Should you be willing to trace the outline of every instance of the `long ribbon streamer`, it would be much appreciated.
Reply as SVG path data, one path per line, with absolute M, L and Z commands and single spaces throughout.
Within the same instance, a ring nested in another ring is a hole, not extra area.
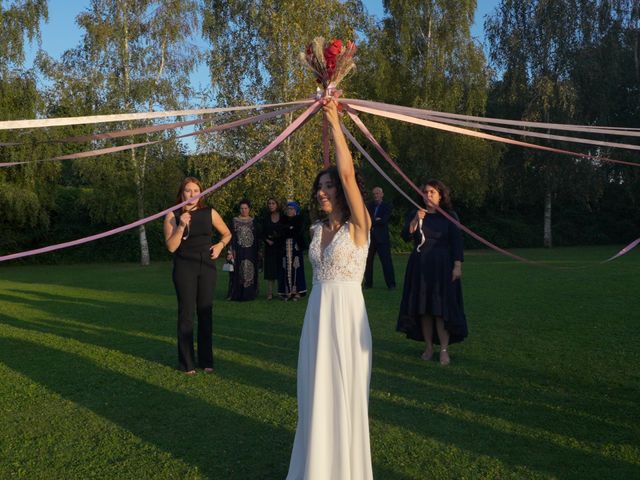
M 83 244 L 129 230 L 159 218 L 178 208 L 179 208 L 216 190 L 238 176 L 250 167 L 259 161 L 279 145 L 283 140 L 289 136 L 301 126 L 314 114 L 320 109 L 320 103 L 316 101 L 277 136 L 274 140 L 255 156 L 234 172 L 199 194 L 181 203 L 172 206 L 162 211 L 147 217 L 114 229 L 94 235 L 71 241 L 27 251 L 1 256 L 0 257 L 0 262 L 41 254 Z
M 623 149 L 640 151 L 640 145 L 628 144 L 629 143 L 610 142 L 577 137 L 562 136 L 545 133 L 500 127 L 475 122 L 456 120 L 445 117 L 437 117 L 425 113 L 418 115 L 409 115 L 418 118 L 423 118 L 427 120 L 432 120 L 451 125 L 455 125 L 497 132 L 512 134 L 526 137 L 530 137 L 569 142 L 573 143 L 593 145 L 604 147 L 619 148 Z
M 636 167 L 640 167 L 640 163 L 636 163 L 613 159 L 607 157 L 597 156 L 575 152 L 567 150 L 533 144 L 512 139 L 466 129 L 428 120 L 417 118 L 402 114 L 375 109 L 358 105 L 349 105 L 355 110 L 397 120 L 415 124 L 453 133 L 456 133 L 478 138 L 530 148 L 571 156 L 585 158 L 597 161 L 602 161 Z
M 355 138 L 341 121 L 341 128 L 344 134 L 369 162 L 387 181 L 389 183 L 412 204 L 418 209 L 422 208 L 397 185 L 372 158 Z M 422 230 L 422 219 L 420 219 L 419 226 L 421 237 L 421 241 L 417 248 L 418 252 L 426 240 L 424 233 Z
M 419 195 L 424 196 L 421 191 L 406 175 L 386 152 L 373 136 L 366 126 L 362 122 L 356 114 L 348 108 L 347 112 L 354 122 L 384 158 Z M 512 258 L 529 264 L 551 268 L 550 266 L 521 257 L 505 250 L 495 245 L 469 229 L 436 205 L 436 210 L 461 229 L 480 242 L 492 249 Z M 417 208 L 422 208 L 397 186 L 383 170 L 375 163 L 371 157 L 360 145 L 350 133 L 343 126 L 343 130 L 347 133 L 352 142 L 378 171 L 388 181 Z M 640 244 L 640 237 L 622 249 L 615 255 L 608 259 L 600 263 L 606 263 L 611 261 L 624 255 Z M 562 269 L 568 269 L 571 267 L 562 267 Z
M 4 162 L 0 163 L 0 167 L 7 167 L 24 164 L 49 161 L 56 161 L 94 157 L 106 154 L 131 150 L 142 147 L 188 137 L 202 135 L 217 131 L 222 131 L 253 123 L 259 122 L 279 116 L 290 112 L 299 109 L 299 104 L 282 109 L 250 117 L 192 132 L 172 138 L 124 145 L 92 150 L 45 159 L 17 162 Z
M 330 147 L 329 134 L 328 121 L 326 116 L 323 112 L 322 131 L 322 141 L 323 161 L 323 165 L 325 169 L 329 168 L 330 164 Z
M 383 157 L 419 195 L 424 198 L 423 193 L 409 178 L 399 167 L 382 147 L 357 115 L 347 108 L 347 112 L 350 117 L 366 137 L 374 146 Z M 535 262 L 507 251 L 488 241 L 465 226 L 438 206 L 435 206 L 436 210 L 460 229 L 488 247 L 502 254 L 525 263 L 534 264 L 538 264 Z M 417 208 L 424 208 L 419 206 Z
M 57 144 L 66 143 L 82 143 L 84 142 L 125 137 L 157 132 L 210 122 L 213 120 L 213 116 L 206 118 L 200 118 L 192 120 L 168 123 L 159 124 L 123 130 L 117 130 L 96 134 L 90 134 L 79 136 L 68 137 L 61 139 L 54 139 L 35 142 L 35 144 L 49 144 L 53 143 Z M 8 143 L 0 143 L 0 146 L 15 146 L 28 145 L 25 143 L 12 142 Z M 273 108 L 273 107 L 265 105 L 264 108 Z M 302 103 L 299 107 L 303 107 Z M 27 144 L 32 146 L 32 143 Z
M 182 116 L 199 115 L 247 110 L 260 109 L 285 106 L 290 105 L 307 105 L 315 101 L 307 99 L 289 102 L 269 104 L 257 104 L 248 106 L 232 107 L 209 108 L 203 109 L 179 110 L 159 112 L 145 112 L 122 114 L 98 115 L 88 116 L 66 117 L 43 119 L 4 121 L 0 122 L 0 130 L 21 129 L 90 124 L 151 119 Z
M 628 253 L 640 244 L 640 238 L 637 239 L 633 241 L 622 249 L 616 254 L 610 258 L 600 263 L 606 263 L 616 259 Z
M 549 123 L 510 120 L 487 117 L 482 117 L 441 112 L 430 110 L 407 107 L 365 100 L 355 99 L 344 99 L 344 101 L 353 105 L 367 106 L 383 110 L 394 111 L 398 113 L 404 113 L 408 115 L 422 114 L 426 114 L 434 116 L 488 123 L 500 124 L 548 130 L 559 130 L 600 134 L 605 134 L 621 136 L 640 136 L 640 128 L 588 126 L 582 125 Z

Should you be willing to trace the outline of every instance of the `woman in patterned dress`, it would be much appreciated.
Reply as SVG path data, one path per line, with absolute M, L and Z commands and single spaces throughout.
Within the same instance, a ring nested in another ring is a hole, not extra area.
M 303 218 L 300 214 L 300 207 L 298 203 L 294 201 L 289 201 L 285 210 L 285 216 L 282 221 L 282 264 L 279 277 L 278 292 L 283 300 L 291 300 L 295 301 L 306 294 L 307 290 L 304 269 L 304 259 L 303 252 L 305 247 Z
M 258 287 L 258 232 L 256 220 L 250 216 L 250 202 L 244 199 L 239 202 L 239 216 L 232 219 L 232 239 L 230 253 L 234 266 L 234 270 L 230 296 L 230 300 L 241 301 L 253 300 L 257 297 Z

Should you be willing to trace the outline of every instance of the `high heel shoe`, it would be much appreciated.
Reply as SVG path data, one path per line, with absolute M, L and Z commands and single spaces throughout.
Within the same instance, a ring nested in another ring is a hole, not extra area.
M 450 359 L 447 348 L 441 348 L 440 351 L 440 356 L 439 361 L 441 366 L 446 366 L 450 364 Z

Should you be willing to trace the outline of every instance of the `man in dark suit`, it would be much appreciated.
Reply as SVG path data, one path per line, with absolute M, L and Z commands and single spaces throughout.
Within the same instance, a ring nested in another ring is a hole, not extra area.
M 367 203 L 367 208 L 371 217 L 372 223 L 370 244 L 364 277 L 364 288 L 371 288 L 373 285 L 373 260 L 376 253 L 379 255 L 386 284 L 389 289 L 394 289 L 396 285 L 390 249 L 390 241 L 388 224 L 391 214 L 392 208 L 390 204 L 383 202 L 383 198 L 384 194 L 382 188 L 376 187 L 372 190 L 374 201 Z

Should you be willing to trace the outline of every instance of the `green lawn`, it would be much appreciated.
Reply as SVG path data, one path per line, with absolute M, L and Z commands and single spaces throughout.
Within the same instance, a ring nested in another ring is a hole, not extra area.
M 0 268 L 0 479 L 145 479 L 150 478 L 283 479 L 287 470 L 296 421 L 295 376 L 298 338 L 306 302 L 257 301 L 243 304 L 225 302 L 227 275 L 220 272 L 214 316 L 215 375 L 190 378 L 176 371 L 175 322 L 176 308 L 169 263 L 158 263 L 148 268 L 127 264 L 55 266 L 4 266 Z M 400 291 L 386 291 L 376 263 L 376 288 L 365 292 L 374 342 L 370 408 L 372 454 L 376 479 L 503 479 L 507 478 L 610 479 L 640 478 L 640 252 L 634 252 L 605 266 L 596 263 L 617 251 L 612 247 L 517 251 L 526 257 L 545 259 L 552 265 L 587 265 L 576 270 L 554 270 L 519 264 L 487 252 L 468 252 L 464 268 L 464 292 L 470 335 L 464 343 L 451 347 L 452 364 L 445 368 L 419 360 L 422 345 L 404 338 L 394 331 Z M 396 271 L 400 286 L 407 257 L 397 256 Z

